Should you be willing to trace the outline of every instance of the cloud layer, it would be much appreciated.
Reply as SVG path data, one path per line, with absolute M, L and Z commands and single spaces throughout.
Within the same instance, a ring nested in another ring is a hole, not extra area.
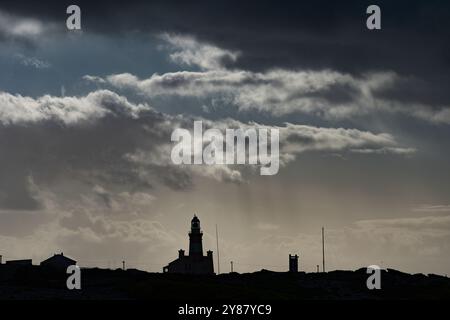
M 47 95 L 39 98 L 34 98 L 6 93 L 0 93 L 0 102 L 3 107 L 0 113 L 1 130 L 4 149 L 1 156 L 7 177 L 4 181 L 14 181 L 18 189 L 11 188 L 9 183 L 4 183 L 5 202 L 11 190 L 16 194 L 20 189 L 32 202 L 32 198 L 27 190 L 27 181 L 32 175 L 34 182 L 71 179 L 75 178 L 93 184 L 103 180 L 109 183 L 116 183 L 122 180 L 123 187 L 140 188 L 150 187 L 159 182 L 178 189 L 189 187 L 192 183 L 192 176 L 205 176 L 221 181 L 243 181 L 242 172 L 245 168 L 233 166 L 215 166 L 204 168 L 193 166 L 178 166 L 171 164 L 170 157 L 171 146 L 170 135 L 174 129 L 180 127 L 193 130 L 193 122 L 196 118 L 187 118 L 155 112 L 149 105 L 132 103 L 126 98 L 108 90 L 98 90 L 81 97 L 56 97 Z M 216 128 L 223 131 L 228 128 L 239 128 L 246 129 L 256 127 L 280 130 L 281 164 L 286 164 L 305 151 L 380 153 L 413 153 L 414 149 L 401 147 L 392 135 L 384 133 L 374 133 L 355 129 L 333 128 L 323 128 L 303 125 L 289 124 L 282 126 L 270 126 L 224 119 L 215 121 L 203 120 L 207 128 Z
M 164 39 L 171 45 L 170 50 L 175 51 L 170 56 L 173 61 L 199 67 L 202 71 L 181 71 L 162 74 L 154 74 L 149 78 L 140 80 L 137 76 L 127 73 L 110 75 L 104 78 L 90 75 L 83 77 L 87 80 L 103 85 L 107 84 L 117 89 L 133 91 L 146 98 L 165 97 L 177 97 L 213 100 L 225 106 L 232 105 L 243 111 L 257 111 L 270 114 L 278 117 L 295 113 L 302 113 L 332 120 L 338 120 L 382 114 L 399 114 L 406 118 L 412 116 L 435 124 L 450 124 L 450 108 L 445 105 L 436 106 L 419 102 L 403 101 L 391 96 L 397 87 L 409 82 L 414 83 L 414 79 L 404 78 L 393 72 L 375 72 L 356 76 L 331 70 L 313 71 L 291 71 L 280 69 L 271 70 L 263 73 L 237 69 L 227 70 L 222 62 L 226 58 L 235 59 L 238 54 L 209 45 L 203 44 L 192 38 L 164 35 Z M 385 92 L 391 92 L 390 96 Z

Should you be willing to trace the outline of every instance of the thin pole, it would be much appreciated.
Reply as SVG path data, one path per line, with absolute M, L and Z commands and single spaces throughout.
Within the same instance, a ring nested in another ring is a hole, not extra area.
M 123 266 L 123 270 L 125 270 L 125 261 L 122 261 Z
M 220 274 L 220 263 L 219 252 L 219 248 L 218 231 L 218 227 L 216 223 L 216 237 L 217 253 L 217 262 L 218 274 Z
M 322 227 L 322 245 L 323 261 L 323 267 L 322 271 L 325 272 L 325 255 L 324 251 L 325 253 L 324 248 L 324 227 Z
M 233 273 L 233 261 L 229 262 L 231 263 L 231 273 Z

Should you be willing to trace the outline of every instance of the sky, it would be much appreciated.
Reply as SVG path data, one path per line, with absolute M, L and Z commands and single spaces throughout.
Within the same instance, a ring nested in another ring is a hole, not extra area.
M 381 30 L 366 29 L 366 9 L 371 1 L 126 1 L 76 1 L 81 10 L 81 30 L 68 30 L 66 25 L 68 1 L 29 2 L 2 0 L 0 7 L 0 252 L 4 260 L 32 258 L 35 264 L 60 251 L 84 265 L 118 269 L 125 259 L 128 267 L 157 272 L 178 256 L 178 249 L 187 249 L 190 220 L 195 213 L 200 218 L 204 236 L 204 250 L 213 249 L 215 266 L 217 272 L 215 225 L 219 228 L 220 266 L 224 273 L 234 261 L 234 271 L 288 270 L 288 254 L 300 254 L 300 269 L 312 273 L 321 262 L 321 227 L 325 226 L 325 250 L 327 270 L 356 269 L 374 264 L 407 272 L 447 274 L 450 270 L 450 90 L 450 5 L 443 1 L 376 1 L 381 9 Z M 172 132 L 177 128 L 191 129 L 199 119 L 209 128 L 268 128 L 280 130 L 280 171 L 274 176 L 261 176 L 255 165 L 177 165 L 171 162 Z

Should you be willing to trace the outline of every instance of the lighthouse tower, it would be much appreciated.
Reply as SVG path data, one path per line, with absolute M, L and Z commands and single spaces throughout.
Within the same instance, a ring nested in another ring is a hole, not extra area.
M 185 256 L 185 251 L 181 249 L 178 252 L 178 258 L 163 268 L 163 272 L 173 273 L 194 274 L 214 274 L 213 253 L 210 249 L 204 257 L 203 253 L 202 238 L 203 234 L 200 227 L 200 221 L 195 214 L 191 221 L 191 229 L 189 233 L 189 254 Z
M 196 215 L 195 214 L 193 218 L 191 221 L 191 230 L 189 233 L 189 256 L 195 257 L 196 256 L 203 256 L 202 238 L 203 234 L 200 227 L 200 221 Z

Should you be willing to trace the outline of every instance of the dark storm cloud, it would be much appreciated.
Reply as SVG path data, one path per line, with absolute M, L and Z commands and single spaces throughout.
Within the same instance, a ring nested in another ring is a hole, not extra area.
M 407 103 L 418 103 L 427 104 L 433 107 L 437 107 L 445 105 L 449 103 L 448 96 L 449 92 L 445 89 L 448 79 L 446 79 L 447 75 L 443 75 L 439 73 L 433 77 L 433 83 L 417 77 L 406 77 L 397 79 L 395 86 L 383 88 L 379 90 L 374 90 L 374 96 L 385 99 L 404 102 Z
M 450 104 L 450 94 L 446 87 L 450 80 L 450 18 L 450 3 L 442 1 L 375 1 L 382 9 L 382 30 L 368 31 L 365 25 L 367 8 L 373 1 L 181 1 L 131 1 L 125 3 L 118 1 L 76 1 L 82 10 L 82 26 L 84 32 L 93 32 L 115 37 L 132 32 L 154 33 L 169 32 L 196 36 L 198 40 L 240 53 L 237 59 L 223 58 L 226 67 L 254 71 L 261 71 L 275 68 L 298 69 L 329 69 L 358 75 L 371 71 L 393 71 L 403 76 L 410 76 L 415 79 L 410 85 L 378 93 L 406 102 L 416 98 L 427 104 L 440 106 Z M 72 1 L 24 2 L 5 0 L 0 5 L 0 9 L 18 16 L 28 16 L 65 28 L 65 10 Z
M 371 68 L 384 68 L 409 72 L 418 71 L 429 72 L 430 67 L 439 64 L 449 66 L 449 45 L 447 40 L 450 34 L 449 4 L 443 1 L 375 1 L 382 9 L 382 31 L 368 31 L 365 26 L 366 7 L 374 1 L 244 1 L 131 1 L 124 3 L 120 1 L 76 1 L 82 9 L 83 29 L 87 32 L 93 31 L 111 34 L 129 31 L 147 31 L 156 32 L 169 31 L 192 34 L 225 48 L 234 49 L 244 52 L 237 65 L 258 69 L 273 66 L 324 68 L 331 67 L 346 71 L 359 71 Z M 21 2 L 6 0 L 0 6 L 4 10 L 20 15 L 32 16 L 46 21 L 59 22 L 64 26 L 66 7 L 74 1 Z

